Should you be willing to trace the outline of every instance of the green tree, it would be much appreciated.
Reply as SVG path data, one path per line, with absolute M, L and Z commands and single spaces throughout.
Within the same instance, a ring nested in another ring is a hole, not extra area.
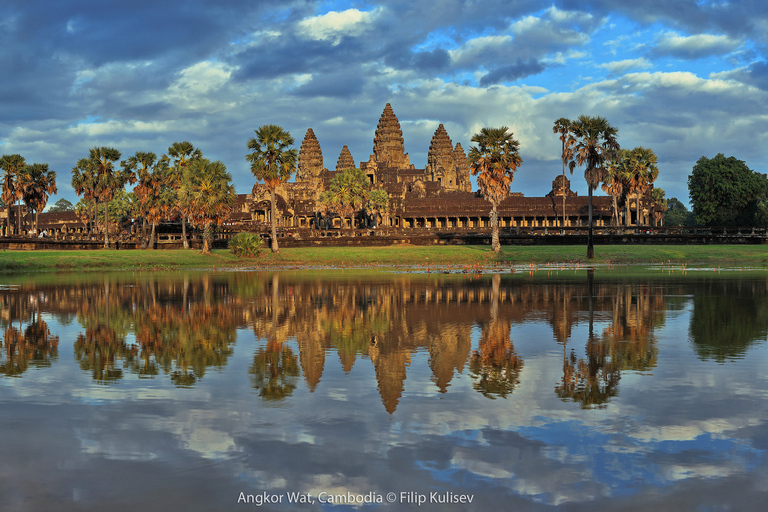
M 556 120 L 553 127 L 553 133 L 558 133 L 561 144 L 561 154 L 562 168 L 563 186 L 565 183 L 565 173 L 566 165 L 573 157 L 573 148 L 574 140 L 571 136 L 572 125 L 572 121 L 564 117 Z M 565 216 L 566 196 L 563 192 L 562 203 L 561 229 L 565 226 Z M 573 171 L 571 168 L 571 174 Z
M 569 165 L 573 169 L 576 165 L 585 166 L 585 178 L 587 182 L 589 194 L 588 237 L 588 243 L 587 258 L 594 259 L 593 232 L 593 192 L 605 178 L 605 166 L 611 159 L 615 158 L 620 148 L 616 138 L 618 130 L 609 124 L 605 118 L 598 116 L 594 117 L 582 115 L 574 123 L 572 127 L 573 136 L 575 141 L 574 156 Z
M 3 155 L 0 159 L 0 167 L 4 172 L 2 184 L 2 200 L 7 206 L 7 234 L 11 235 L 11 210 L 14 203 L 22 198 L 23 194 L 21 189 L 18 185 L 18 179 L 19 175 L 26 166 L 25 158 L 20 155 L 14 154 L 12 155 Z M 20 214 L 19 217 L 19 225 L 17 233 L 20 232 Z
M 204 234 L 203 253 L 210 253 L 211 241 L 211 228 L 213 224 L 220 224 L 232 210 L 237 198 L 235 189 L 231 182 L 231 176 L 221 161 L 211 162 L 206 159 L 198 159 L 186 168 L 183 183 L 179 193 L 179 202 L 182 212 L 195 224 L 204 228 Z
M 685 205 L 676 198 L 673 197 L 667 200 L 667 209 L 665 213 L 664 225 L 669 226 L 691 226 L 695 225 L 695 219 L 693 213 L 689 211 Z
M 756 225 L 759 203 L 768 186 L 766 175 L 753 171 L 742 161 L 732 156 L 727 158 L 721 152 L 711 159 L 702 156 L 697 162 L 688 178 L 688 186 L 692 209 L 698 225 L 717 226 L 741 225 L 746 226 Z
M 492 248 L 495 253 L 499 253 L 501 249 L 499 240 L 497 206 L 510 195 L 510 187 L 515 173 L 523 161 L 519 154 L 519 143 L 505 125 L 499 128 L 483 127 L 479 133 L 473 136 L 471 140 L 476 145 L 471 148 L 468 157 L 472 174 L 477 176 L 477 183 L 484 198 L 491 203 Z
M 185 170 L 188 167 L 194 162 L 202 158 L 202 151 L 196 148 L 188 141 L 181 142 L 174 142 L 168 149 L 168 153 L 161 158 L 168 163 L 171 186 L 178 192 L 184 184 L 183 182 Z M 189 248 L 189 243 L 186 234 L 186 218 L 182 213 L 182 236 L 183 248 Z
M 71 202 L 65 198 L 61 198 L 47 211 L 51 213 L 71 212 L 75 210 L 75 206 Z
M 321 194 L 320 201 L 325 207 L 340 215 L 343 229 L 345 222 L 345 217 L 350 217 L 350 225 L 353 230 L 356 226 L 354 221 L 356 212 L 363 208 L 369 199 L 370 191 L 370 182 L 365 174 L 361 169 L 353 168 L 348 168 L 335 176 L 329 183 L 329 189 Z
M 298 157 L 297 149 L 289 147 L 295 143 L 289 132 L 276 125 L 264 125 L 255 130 L 256 136 L 249 139 L 247 146 L 251 152 L 245 156 L 246 160 L 251 163 L 251 171 L 257 180 L 263 181 L 270 192 L 271 210 L 271 249 L 273 253 L 279 252 L 277 237 L 277 219 L 275 191 L 278 186 L 287 181 L 295 171 Z
M 389 212 L 389 197 L 386 191 L 382 189 L 377 189 L 370 191 L 365 206 L 366 213 L 370 216 L 374 216 L 375 225 L 378 227 L 381 220 L 382 215 Z
M 27 166 L 23 169 L 19 177 L 18 184 L 23 193 L 23 199 L 28 208 L 34 210 L 35 214 L 35 230 L 38 229 L 39 212 L 45 208 L 50 194 L 54 194 L 57 192 L 56 177 L 55 171 L 49 169 L 47 164 L 36 163 Z

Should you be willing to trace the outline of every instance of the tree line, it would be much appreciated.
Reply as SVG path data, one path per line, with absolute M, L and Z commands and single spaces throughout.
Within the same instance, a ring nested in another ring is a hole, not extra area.
M 142 248 L 152 247 L 158 223 L 173 219 L 181 220 L 183 246 L 188 249 L 187 224 L 192 223 L 204 230 L 204 252 L 210 251 L 211 229 L 227 218 L 236 201 L 232 178 L 221 161 L 209 161 L 190 141 L 173 142 L 164 155 L 140 151 L 123 161 L 117 148 L 95 147 L 72 168 L 72 186 L 81 200 L 74 208 L 91 230 L 98 221 L 103 224 L 104 246 L 109 247 L 109 224 L 127 215 L 141 219 Z M 612 199 L 614 225 L 620 225 L 619 204 L 623 198 L 625 225 L 630 226 L 629 195 L 635 194 L 636 226 L 640 225 L 641 201 L 658 177 L 657 157 L 650 148 L 621 149 L 617 139 L 619 131 L 603 117 L 582 115 L 575 120 L 560 118 L 554 122 L 553 130 L 560 138 L 563 184 L 566 167 L 573 173 L 576 167 L 583 167 L 589 193 L 589 218 L 588 257 L 593 257 L 593 192 L 600 186 Z M 688 212 L 680 201 L 673 197 L 667 201 L 663 190 L 654 187 L 651 199 L 665 211 L 668 225 L 764 225 L 768 223 L 768 182 L 766 175 L 754 172 L 741 161 L 718 154 L 714 159 L 700 157 L 687 181 L 693 212 Z M 471 173 L 476 176 L 481 195 L 491 203 L 492 248 L 496 253 L 500 250 L 497 207 L 510 193 L 515 173 L 522 164 L 519 142 L 507 127 L 491 128 L 486 127 L 472 137 L 468 160 Z M 291 133 L 276 125 L 264 125 L 257 129 L 246 145 L 249 151 L 245 156 L 256 179 L 263 182 L 271 197 L 271 251 L 279 251 L 277 236 L 276 189 L 291 178 L 296 170 L 298 156 Z M 56 174 L 45 164 L 27 164 L 22 155 L 2 155 L 2 202 L 8 208 L 7 233 L 12 234 L 11 205 L 23 201 L 35 214 L 35 229 L 38 213 L 45 208 L 49 195 L 57 193 Z M 343 224 L 361 210 L 378 221 L 388 210 L 388 196 L 383 189 L 373 188 L 362 170 L 345 169 L 332 179 L 328 190 L 321 194 L 319 204 L 325 212 L 340 216 Z M 561 227 L 565 224 L 566 193 L 562 195 Z M 58 209 L 72 209 L 71 203 L 63 199 L 56 204 Z M 16 233 L 21 233 L 21 216 L 17 217 Z M 136 185 L 130 193 L 124 189 L 128 184 Z M 110 214 L 110 204 L 117 211 Z

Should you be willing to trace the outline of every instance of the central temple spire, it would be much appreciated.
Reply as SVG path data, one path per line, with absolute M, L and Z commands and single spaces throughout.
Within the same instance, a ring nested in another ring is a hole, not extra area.
M 410 166 L 408 156 L 404 150 L 404 141 L 402 131 L 398 120 L 390 104 L 387 102 L 376 129 L 373 145 L 373 154 L 374 160 L 379 167 L 406 168 Z

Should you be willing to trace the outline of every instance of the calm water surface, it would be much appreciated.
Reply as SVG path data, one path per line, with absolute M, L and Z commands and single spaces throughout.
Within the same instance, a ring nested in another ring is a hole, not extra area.
M 472 275 L 381 272 L 236 272 L 78 276 L 0 277 L 2 347 L 0 358 L 0 507 L 2 511 L 457 510 L 764 510 L 768 500 L 768 278 L 767 274 L 649 271 L 631 279 L 619 271 L 601 270 Z

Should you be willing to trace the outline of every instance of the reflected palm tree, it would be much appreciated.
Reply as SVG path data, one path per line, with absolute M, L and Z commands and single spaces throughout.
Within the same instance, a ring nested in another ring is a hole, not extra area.
M 57 358 L 59 337 L 51 335 L 50 330 L 46 322 L 38 318 L 25 327 L 23 335 L 16 327 L 10 326 L 4 332 L 2 346 L 4 350 L 4 360 L 0 360 L 0 375 L 13 376 L 20 376 L 31 367 L 47 367 L 51 365 L 51 361 Z
M 500 275 L 496 274 L 492 277 L 491 304 L 491 320 L 483 326 L 478 350 L 472 354 L 469 367 L 471 376 L 474 381 L 473 388 L 488 398 L 493 399 L 497 397 L 505 398 L 512 393 L 520 381 L 520 376 L 523 366 L 523 360 L 517 355 L 510 337 L 510 322 L 499 319 Z
M 80 368 L 85 371 L 90 371 L 94 380 L 100 384 L 110 384 L 122 379 L 123 375 L 122 365 L 124 361 L 129 364 L 137 356 L 137 350 L 135 346 L 129 346 L 124 340 L 117 337 L 115 330 L 105 325 L 99 325 L 93 328 L 88 328 L 85 333 L 78 334 L 74 347 L 75 357 L 79 362 Z
M 594 283 L 594 270 L 589 270 L 588 275 L 589 330 L 585 358 L 578 358 L 574 350 L 563 360 L 563 377 L 554 390 L 559 398 L 579 403 L 583 409 L 604 408 L 611 398 L 617 395 L 622 371 L 647 371 L 656 366 L 658 352 L 655 343 L 654 328 L 663 322 L 663 316 L 655 314 L 666 307 L 663 295 L 647 286 L 629 285 L 624 284 L 611 287 L 604 286 L 599 289 L 600 306 L 604 306 L 606 297 L 610 302 L 610 323 L 598 337 L 594 331 L 595 288 Z
M 299 369 L 298 358 L 288 346 L 281 343 L 270 342 L 264 347 L 260 347 L 255 353 L 253 363 L 249 369 L 252 386 L 259 391 L 259 396 L 268 401 L 279 401 L 291 396 L 297 385 L 299 378 Z
M 512 393 L 520 381 L 520 376 L 523 366 L 523 359 L 517 355 L 509 335 L 510 327 L 508 323 L 497 320 L 484 327 L 479 345 L 479 349 L 472 354 L 469 367 L 471 377 L 475 380 L 473 388 L 488 398 L 492 399 L 498 397 L 505 398 Z

